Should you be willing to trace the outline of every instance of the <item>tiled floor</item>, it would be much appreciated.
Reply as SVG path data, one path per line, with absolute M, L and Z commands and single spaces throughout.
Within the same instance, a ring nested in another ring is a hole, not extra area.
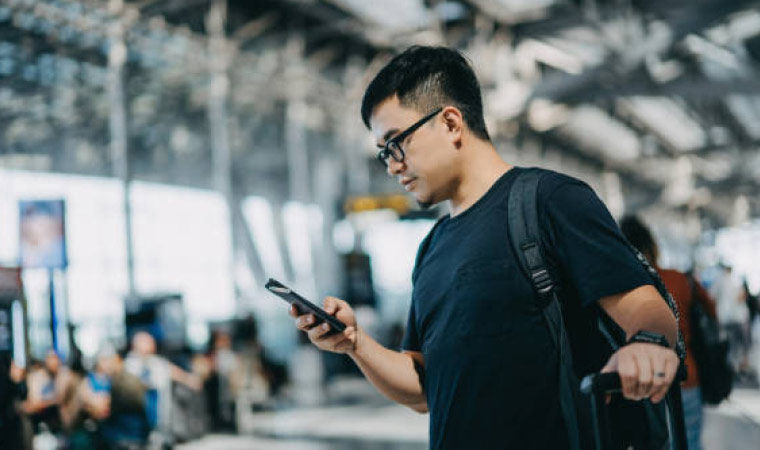
M 427 436 L 428 416 L 415 413 L 403 407 L 395 405 L 357 405 L 343 407 L 296 409 L 286 412 L 254 414 L 242 436 L 210 435 L 200 440 L 178 446 L 178 450 L 259 450 L 423 450 L 427 448 Z M 738 389 L 733 392 L 731 399 L 718 407 L 705 409 L 704 449 L 747 450 L 758 450 L 760 446 L 760 390 Z

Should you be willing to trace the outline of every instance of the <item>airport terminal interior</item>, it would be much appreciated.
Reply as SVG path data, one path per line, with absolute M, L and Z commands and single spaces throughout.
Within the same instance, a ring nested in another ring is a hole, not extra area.
M 264 288 L 274 278 L 315 303 L 330 295 L 347 300 L 365 332 L 387 348 L 400 350 L 412 299 L 412 274 L 419 245 L 439 218 L 450 212 L 446 203 L 423 209 L 378 160 L 376 140 L 362 121 L 360 107 L 367 84 L 392 57 L 413 45 L 450 47 L 466 56 L 480 81 L 486 126 L 498 154 L 511 165 L 555 170 L 586 182 L 602 200 L 615 220 L 634 214 L 652 231 L 659 249 L 658 267 L 690 273 L 716 307 L 720 338 L 729 345 L 723 362 L 731 369 L 732 392 L 724 399 L 703 406 L 702 448 L 757 450 L 760 443 L 760 1 L 739 0 L 0 0 L 0 370 L 1 431 L 11 423 L 18 436 L 15 449 L 131 448 L 320 450 L 324 449 L 415 450 L 429 448 L 429 416 L 392 402 L 370 384 L 349 356 L 320 351 L 295 326 L 286 303 Z

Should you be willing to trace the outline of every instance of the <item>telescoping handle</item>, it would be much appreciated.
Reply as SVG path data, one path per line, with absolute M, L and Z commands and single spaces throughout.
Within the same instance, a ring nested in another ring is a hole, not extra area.
M 610 432 L 610 425 L 606 407 L 606 395 L 618 393 L 622 391 L 621 381 L 618 372 L 602 373 L 588 375 L 582 379 L 580 389 L 583 394 L 590 395 L 594 425 L 594 436 L 597 450 L 613 448 Z M 680 369 L 665 398 L 669 418 L 670 436 L 673 450 L 687 450 L 687 444 L 682 402 L 680 384 L 682 377 Z
M 621 380 L 617 372 L 612 372 L 610 373 L 602 373 L 589 375 L 583 378 L 581 385 L 581 392 L 588 395 L 593 393 L 595 395 L 602 395 L 616 393 L 620 393 L 622 390 Z

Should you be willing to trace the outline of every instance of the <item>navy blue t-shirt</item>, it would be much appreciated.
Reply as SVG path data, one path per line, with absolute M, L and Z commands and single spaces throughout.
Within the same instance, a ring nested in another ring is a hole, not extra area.
M 412 302 L 402 349 L 422 353 L 425 361 L 424 388 L 430 413 L 430 447 L 436 449 L 491 449 L 564 448 L 568 446 L 558 398 L 558 357 L 535 301 L 532 287 L 520 268 L 509 241 L 507 199 L 515 177 L 523 169 L 516 167 L 507 172 L 473 206 L 454 218 L 446 216 L 431 230 L 426 251 L 418 257 L 413 274 Z M 598 371 L 613 352 L 597 330 L 598 300 L 606 296 L 628 291 L 651 282 L 647 273 L 635 258 L 612 217 L 590 187 L 576 179 L 547 170 L 538 189 L 539 220 L 549 265 L 560 283 L 567 328 L 577 372 L 581 375 Z

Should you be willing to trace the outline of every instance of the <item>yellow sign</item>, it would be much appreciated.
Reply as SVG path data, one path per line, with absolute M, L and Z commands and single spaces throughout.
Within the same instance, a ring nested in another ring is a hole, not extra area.
M 380 209 L 390 209 L 401 215 L 408 213 L 411 208 L 408 196 L 400 194 L 392 194 L 390 195 L 376 195 L 354 196 L 348 197 L 344 203 L 344 211 L 347 213 L 355 213 Z

